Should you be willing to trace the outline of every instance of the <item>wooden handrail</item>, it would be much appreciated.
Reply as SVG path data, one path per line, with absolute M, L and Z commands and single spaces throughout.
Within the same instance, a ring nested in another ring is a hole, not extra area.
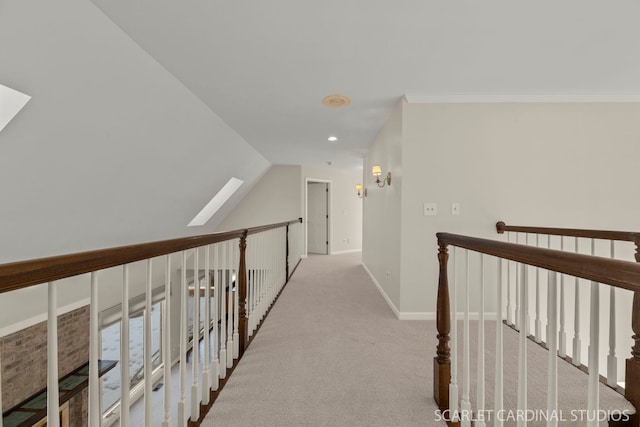
M 542 268 L 633 291 L 640 291 L 640 264 L 633 262 L 610 259 L 549 249 L 504 242 L 446 233 L 437 233 L 438 245 L 452 245 L 478 252 Z
M 636 232 L 620 231 L 597 230 L 562 228 L 542 227 L 520 226 L 507 225 L 502 221 L 496 222 L 496 229 L 498 234 L 502 234 L 505 232 L 521 232 L 535 234 L 541 234 L 576 237 L 590 238 L 623 241 L 628 241 L 640 243 L 640 233 Z
M 239 239 L 245 234 L 253 234 L 285 226 L 289 224 L 301 222 L 301 217 L 296 220 L 239 230 L 146 243 L 118 247 L 16 262 L 0 265 L 0 293 L 3 293 L 94 271 L 151 258 L 206 245 L 234 239 Z

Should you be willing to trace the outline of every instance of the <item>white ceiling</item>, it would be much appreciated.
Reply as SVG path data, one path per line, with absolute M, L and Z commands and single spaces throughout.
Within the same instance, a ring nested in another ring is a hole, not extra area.
M 173 0 L 93 0 L 98 7 L 273 164 L 317 164 L 331 161 L 337 167 L 361 167 L 361 160 L 395 104 L 406 93 L 421 101 L 546 100 L 640 100 L 639 0 L 541 0 L 529 3 L 510 0 L 460 1 L 426 0 L 234 0 L 179 1 Z M 334 111 L 321 105 L 322 97 L 336 92 L 352 97 L 351 106 Z M 327 137 L 334 134 L 340 138 L 337 144 L 327 143 Z

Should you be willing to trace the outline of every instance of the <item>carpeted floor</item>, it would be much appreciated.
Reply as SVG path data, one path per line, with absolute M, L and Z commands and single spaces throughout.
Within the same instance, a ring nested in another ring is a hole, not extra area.
M 432 364 L 436 343 L 435 321 L 401 321 L 397 320 L 361 265 L 360 253 L 332 256 L 311 256 L 302 262 L 204 421 L 203 426 L 281 427 L 292 426 L 401 426 L 445 426 L 444 422 L 436 420 L 436 407 L 432 397 Z M 566 362 L 558 359 L 560 412 L 554 415 L 561 417 L 560 426 L 584 426 L 587 422 L 581 419 L 587 400 L 587 376 Z M 546 407 L 547 351 L 529 341 L 528 408 L 534 410 L 529 426 L 547 425 L 540 410 Z M 508 417 L 516 413 L 518 333 L 504 326 L 505 392 L 504 407 L 515 411 L 504 414 L 505 426 L 516 426 Z M 493 409 L 495 322 L 486 322 L 486 408 Z M 601 409 L 605 411 L 634 409 L 619 395 L 602 384 L 600 389 Z M 477 358 L 476 341 L 477 321 L 471 324 L 471 399 L 475 407 Z M 462 389 L 462 376 L 458 381 Z
M 432 357 L 435 347 L 433 322 L 397 320 L 361 265 L 360 253 L 329 256 L 311 256 L 302 262 L 204 421 L 202 426 L 371 426 L 415 426 L 444 425 L 434 421 L 435 404 L 432 397 Z

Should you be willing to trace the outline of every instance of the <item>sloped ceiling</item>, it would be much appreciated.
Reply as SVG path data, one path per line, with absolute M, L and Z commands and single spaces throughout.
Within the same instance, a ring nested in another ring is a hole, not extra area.
M 0 1 L 0 82 L 32 96 L 31 100 L 0 134 L 0 262 L 10 261 L 209 232 L 270 166 L 268 161 L 115 25 L 94 4 L 80 0 L 62 0 L 54 2 L 25 1 Z M 244 180 L 245 184 L 217 217 L 204 227 L 187 228 L 187 224 L 232 175 Z
M 288 0 L 187 1 L 163 0 L 93 0 L 108 16 L 270 161 L 277 164 L 314 164 L 332 161 L 337 168 L 357 166 L 398 100 L 405 94 L 418 101 L 555 100 L 640 100 L 640 51 L 636 45 L 640 37 L 640 2 L 633 0 L 610 2 L 591 0 L 516 2 L 505 0 L 468 1 L 416 0 L 334 0 L 312 1 Z M 321 106 L 321 98 L 336 92 L 352 97 L 352 105 L 342 110 L 329 110 Z M 337 144 L 327 144 L 327 137 L 333 133 L 341 139 Z

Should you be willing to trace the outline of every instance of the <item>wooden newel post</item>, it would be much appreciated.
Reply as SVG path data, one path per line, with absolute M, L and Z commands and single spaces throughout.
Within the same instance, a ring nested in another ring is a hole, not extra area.
M 286 274 L 285 278 L 285 283 L 288 283 L 289 279 L 289 224 L 287 224 L 286 229 L 286 246 L 285 267 Z
M 239 357 L 242 357 L 248 342 L 247 313 L 246 309 L 247 291 L 247 277 L 246 258 L 247 236 L 247 230 L 245 230 L 240 240 L 239 246 L 240 254 L 238 273 L 238 281 L 239 291 L 238 298 L 239 302 L 238 311 L 239 321 L 238 325 L 239 341 Z
M 633 404 L 637 411 L 640 410 L 640 292 L 634 292 L 632 311 L 632 317 L 631 321 L 632 327 L 634 344 L 631 350 L 631 358 L 626 360 L 625 387 L 625 397 Z M 636 237 L 635 241 L 636 247 L 635 260 L 640 263 L 640 237 Z M 635 427 L 640 426 L 640 417 L 637 412 L 631 419 L 631 425 Z
M 439 247 L 438 255 L 439 265 L 439 274 L 436 315 L 436 322 L 438 343 L 434 360 L 434 398 L 440 410 L 444 410 L 449 408 L 449 387 L 451 375 L 451 370 L 450 349 L 448 344 L 451 320 L 447 270 L 448 252 L 447 245 L 439 241 L 438 243 Z

